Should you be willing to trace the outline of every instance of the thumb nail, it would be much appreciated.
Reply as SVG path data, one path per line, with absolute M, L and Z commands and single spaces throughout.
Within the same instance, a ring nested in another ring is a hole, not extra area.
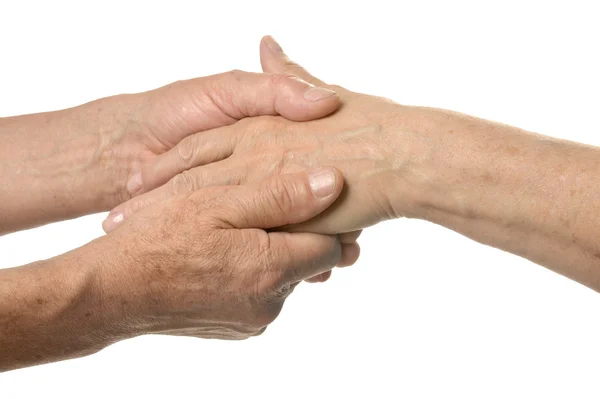
M 305 91 L 304 96 L 306 100 L 314 102 L 336 95 L 336 92 L 326 88 L 318 87 L 310 87 Z
M 335 174 L 333 170 L 329 168 L 325 169 L 319 169 L 309 173 L 309 183 L 312 191 L 317 198 L 324 198 L 334 193 L 336 184 L 336 178 Z

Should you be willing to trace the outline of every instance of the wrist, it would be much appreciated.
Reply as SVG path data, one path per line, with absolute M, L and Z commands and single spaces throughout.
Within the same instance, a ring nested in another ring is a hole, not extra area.
M 437 203 L 435 189 L 435 175 L 430 172 L 435 168 L 436 148 L 435 132 L 439 129 L 428 114 L 429 110 L 425 108 L 393 104 L 394 109 L 385 113 L 392 116 L 385 121 L 380 123 L 384 126 L 385 138 L 379 144 L 383 144 L 384 158 L 388 160 L 388 167 L 379 184 L 389 208 L 387 212 L 390 216 L 422 219 L 429 207 Z
M 83 247 L 54 258 L 24 266 L 0 271 L 0 317 L 3 321 L 3 328 L 0 332 L 0 371 L 88 355 L 96 352 L 115 342 L 132 336 L 131 332 L 123 327 L 118 304 L 107 293 L 102 265 L 107 262 L 97 252 L 98 242 L 93 242 Z
M 59 111 L 0 119 L 0 134 L 4 141 L 0 145 L 0 175 L 3 183 L 0 189 L 0 197 L 3 205 L 0 209 L 0 217 L 3 221 L 0 234 L 93 213 L 109 210 L 129 198 L 125 186 L 135 157 L 139 152 L 135 136 L 136 117 L 119 110 L 126 109 L 130 111 L 133 102 L 129 96 L 118 96 L 96 101 L 73 108 Z
M 396 181 L 388 185 L 390 202 L 395 213 L 406 217 L 422 219 L 435 222 L 436 215 L 443 213 L 458 215 L 470 214 L 472 205 L 469 201 L 475 199 L 465 196 L 471 188 L 472 182 L 481 180 L 482 175 L 490 176 L 483 167 L 488 165 L 491 154 L 486 152 L 485 138 L 481 143 L 481 131 L 491 127 L 483 124 L 487 122 L 449 111 L 423 107 L 408 107 L 402 106 L 394 123 L 394 134 L 396 138 L 397 147 L 393 149 L 395 158 L 400 160 L 395 163 L 393 177 Z
M 64 111 L 69 114 L 68 118 L 76 122 L 75 130 L 79 132 L 80 139 L 86 143 L 83 157 L 83 162 L 78 175 L 73 181 L 80 185 L 75 189 L 78 193 L 77 198 L 81 198 L 82 205 L 87 208 L 85 213 L 108 211 L 131 197 L 126 188 L 127 181 L 135 164 L 139 163 L 139 157 L 143 150 L 142 143 L 144 130 L 137 111 L 137 95 L 119 95 L 98 100 Z
M 128 319 L 128 296 L 124 294 L 126 281 L 121 274 L 116 272 L 121 267 L 126 267 L 127 260 L 119 253 L 110 251 L 110 247 L 114 248 L 114 244 L 101 237 L 75 250 L 60 256 L 53 265 L 48 265 L 55 271 L 62 270 L 65 295 L 63 299 L 64 303 L 60 317 L 78 324 L 82 332 L 77 336 L 82 339 L 83 344 L 87 343 L 100 349 L 113 343 L 136 335 Z M 63 267 L 58 265 L 68 265 Z
M 88 284 L 86 288 L 87 307 L 98 315 L 96 322 L 106 342 L 110 343 L 144 334 L 151 329 L 151 318 L 146 317 L 147 303 L 152 300 L 147 294 L 149 282 L 144 280 L 143 270 L 146 265 L 142 265 L 140 251 L 137 246 L 132 247 L 121 240 L 116 234 L 102 237 L 91 242 L 79 249 L 78 257 L 84 262 L 88 262 L 87 280 Z
M 454 225 L 459 220 L 476 219 L 489 220 L 507 217 L 502 200 L 510 196 L 524 196 L 523 188 L 535 186 L 539 175 L 530 173 L 532 165 L 525 162 L 528 156 L 534 157 L 540 136 L 519 129 L 458 113 L 434 108 L 413 107 L 399 133 L 409 142 L 409 161 L 396 174 L 404 181 L 404 198 L 410 198 L 410 211 L 408 216 L 446 225 Z
M 96 259 L 95 283 L 92 290 L 96 298 L 94 302 L 103 315 L 103 324 L 108 337 L 116 341 L 154 332 L 163 329 L 170 321 L 172 309 L 170 307 L 175 300 L 172 296 L 163 297 L 165 290 L 165 281 L 171 279 L 164 271 L 163 261 L 178 265 L 179 261 L 169 250 L 167 254 L 162 246 L 148 245 L 145 241 L 156 242 L 150 236 L 142 240 L 120 235 L 121 231 L 117 230 L 88 244 L 84 248 L 87 253 L 86 258 Z M 140 231 L 146 231 L 152 226 L 143 224 Z

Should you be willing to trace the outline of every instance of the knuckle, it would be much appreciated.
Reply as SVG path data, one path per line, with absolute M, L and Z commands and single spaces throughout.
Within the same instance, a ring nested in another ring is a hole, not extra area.
M 239 69 L 233 69 L 229 71 L 225 73 L 225 75 L 233 80 L 238 81 L 240 81 L 245 73 L 247 72 L 245 72 Z
M 294 207 L 295 187 L 284 179 L 276 178 L 271 180 L 268 186 L 268 192 L 272 208 L 276 211 L 283 213 L 288 213 L 292 211 Z
M 190 166 L 193 160 L 193 157 L 196 151 L 197 142 L 196 141 L 195 136 L 190 136 L 179 143 L 176 148 L 176 152 L 179 160 L 186 166 Z
M 170 180 L 168 184 L 170 189 L 173 194 L 177 194 L 196 190 L 195 189 L 195 179 L 193 179 L 189 171 L 185 171 L 176 175 Z
M 293 164 L 295 161 L 296 153 L 293 149 L 287 148 L 283 148 L 278 151 L 275 155 L 276 157 L 276 161 L 271 163 L 274 165 L 274 175 L 280 175 L 285 174 L 286 170 L 287 170 L 289 165 Z
M 291 79 L 297 80 L 299 79 L 297 76 L 290 72 L 282 72 L 280 73 L 276 73 L 269 76 L 269 79 L 273 87 L 278 87 L 285 84 Z
M 168 91 L 178 88 L 185 84 L 185 80 L 176 80 L 164 86 L 164 89 Z

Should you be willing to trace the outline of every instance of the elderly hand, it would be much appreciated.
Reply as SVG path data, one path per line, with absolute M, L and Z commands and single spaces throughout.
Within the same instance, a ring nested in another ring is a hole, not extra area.
M 339 106 L 339 98 L 334 91 L 312 85 L 288 73 L 273 73 L 261 74 L 238 71 L 233 71 L 223 74 L 177 82 L 149 92 L 100 100 L 97 105 L 101 113 L 113 113 L 103 119 L 121 122 L 121 128 L 112 131 L 103 150 L 115 152 L 118 159 L 125 159 L 127 175 L 124 198 L 139 192 L 144 186 L 142 166 L 155 162 L 160 155 L 172 149 L 184 160 L 193 155 L 183 146 L 176 146 L 184 138 L 203 131 L 232 124 L 248 116 L 269 115 L 279 115 L 297 121 L 304 121 L 328 115 Z
M 299 230 L 327 233 L 349 232 L 410 212 L 411 193 L 399 192 L 406 178 L 397 173 L 413 160 L 408 156 L 398 156 L 408 153 L 415 144 L 409 131 L 399 134 L 403 124 L 402 116 L 408 112 L 408 107 L 402 107 L 386 99 L 351 92 L 338 86 L 330 87 L 340 94 L 343 104 L 341 109 L 329 117 L 314 121 L 299 123 L 291 122 L 279 117 L 265 117 L 249 118 L 227 127 L 208 131 L 187 137 L 174 148 L 142 166 L 144 186 L 139 192 L 150 191 L 115 208 L 104 223 L 105 231 L 111 231 L 121 221 L 151 203 L 184 192 L 207 186 L 237 184 L 259 181 L 269 176 L 298 171 L 316 165 L 332 165 L 343 171 L 347 184 L 342 199 L 320 217 L 295 228 Z M 318 86 L 326 85 L 289 60 L 272 38 L 266 37 L 261 44 L 261 60 L 264 70 L 271 73 L 293 73 Z M 404 208 L 392 207 L 396 202 L 392 195 L 403 198 Z
M 127 259 L 109 268 L 108 275 L 109 290 L 129 303 L 127 312 L 143 329 L 135 333 L 157 333 L 227 339 L 240 339 L 259 334 L 279 313 L 286 298 L 300 281 L 326 272 L 337 265 L 353 264 L 358 255 L 357 244 L 343 244 L 337 237 L 310 233 L 269 232 L 264 230 L 307 220 L 319 214 L 335 201 L 342 190 L 343 178 L 340 172 L 332 168 L 322 168 L 290 175 L 283 175 L 255 185 L 227 187 L 211 187 L 173 197 L 148 208 L 133 217 L 105 238 L 115 244 L 115 250 Z
M 186 147 L 173 147 L 186 137 L 203 131 L 228 125 L 248 116 L 265 115 L 279 115 L 299 122 L 328 115 L 339 106 L 339 97 L 331 90 L 314 86 L 288 73 L 272 73 L 262 74 L 233 71 L 223 74 L 178 82 L 149 92 L 115 96 L 98 100 L 66 110 L 5 118 L 0 118 L 0 175 L 2 182 L 0 189 L 0 234 L 110 209 L 130 198 L 145 185 L 141 172 L 144 165 L 152 164 L 159 156 L 172 149 L 184 159 L 193 154 L 186 153 Z
M 331 267 L 354 264 L 358 256 L 357 243 L 343 243 L 338 236 L 274 231 L 278 227 L 311 219 L 326 209 L 338 198 L 343 186 L 342 174 L 334 168 L 319 168 L 304 172 L 279 176 L 255 185 L 212 187 L 175 196 L 148 207 L 123 223 L 116 231 L 73 251 L 52 259 L 21 267 L 0 270 L 0 339 L 0 371 L 90 354 L 120 340 L 151 333 L 225 339 L 243 339 L 260 334 L 278 315 L 286 299 L 298 283 L 314 276 L 326 276 Z

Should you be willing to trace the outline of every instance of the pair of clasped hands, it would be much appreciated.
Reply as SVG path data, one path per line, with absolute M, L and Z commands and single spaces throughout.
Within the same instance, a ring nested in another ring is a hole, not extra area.
M 126 176 L 117 177 L 125 183 L 123 190 L 115 195 L 117 204 L 102 225 L 119 250 L 113 255 L 137 259 L 118 263 L 136 265 L 126 270 L 109 273 L 112 285 L 153 300 L 142 301 L 130 313 L 136 315 L 144 333 L 152 332 L 208 338 L 241 339 L 260 334 L 277 317 L 286 298 L 300 281 L 323 282 L 329 278 L 333 267 L 352 265 L 359 257 L 359 247 L 356 241 L 362 228 L 397 215 L 384 191 L 393 168 L 384 153 L 391 143 L 383 127 L 391 101 L 351 92 L 340 87 L 327 85 L 290 60 L 271 37 L 264 37 L 259 48 L 263 74 L 238 71 L 176 83 L 147 93 L 139 130 L 121 136 L 118 157 L 128 166 Z M 137 101 L 133 97 L 120 101 Z

